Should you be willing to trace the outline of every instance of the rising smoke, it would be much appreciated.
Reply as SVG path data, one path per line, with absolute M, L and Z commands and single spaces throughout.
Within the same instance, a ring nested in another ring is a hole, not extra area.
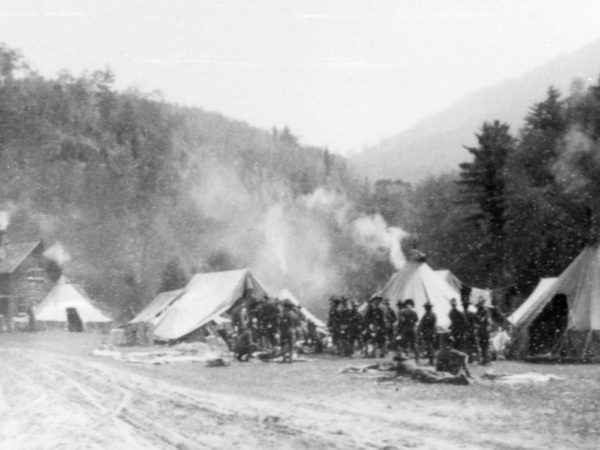
M 357 214 L 351 202 L 344 196 L 320 187 L 308 195 L 295 198 L 284 184 L 267 185 L 240 179 L 237 172 L 231 168 L 214 165 L 194 179 L 203 181 L 196 184 L 192 190 L 195 203 L 201 214 L 218 224 L 214 229 L 203 252 L 205 257 L 211 254 L 225 252 L 230 258 L 230 268 L 248 267 L 274 292 L 287 287 L 304 302 L 321 305 L 327 297 L 333 293 L 346 291 L 345 265 L 352 262 L 343 259 L 333 250 L 340 235 L 348 237 L 352 244 L 379 258 L 388 259 L 397 270 L 404 264 L 404 258 L 400 248 L 400 240 L 407 234 L 400 229 L 388 226 L 380 215 L 369 216 Z M 199 264 L 208 269 L 206 260 Z
M 71 260 L 71 256 L 62 244 L 58 242 L 55 243 L 45 251 L 43 255 L 48 259 L 55 262 L 60 267 L 62 267 Z

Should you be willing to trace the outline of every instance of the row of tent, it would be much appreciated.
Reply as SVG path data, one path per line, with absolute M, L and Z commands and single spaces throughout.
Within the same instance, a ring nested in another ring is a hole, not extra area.
M 534 353 L 554 353 L 582 358 L 600 357 L 600 246 L 586 247 L 558 278 L 543 278 L 527 300 L 507 318 L 513 327 L 511 354 L 520 359 Z M 168 341 L 180 339 L 209 323 L 222 321 L 246 289 L 252 288 L 255 296 L 274 295 L 247 269 L 196 274 L 183 289 L 161 293 L 129 323 L 151 323 L 158 339 Z M 416 309 L 421 311 L 426 302 L 433 304 L 440 327 L 447 328 L 449 324 L 450 299 L 460 299 L 461 282 L 449 271 L 435 271 L 424 261 L 408 261 L 377 294 L 392 299 L 414 299 Z M 62 277 L 37 309 L 35 318 L 40 321 L 65 322 L 68 308 L 75 308 L 83 323 L 102 323 L 112 321 L 93 306 L 83 291 Z M 307 309 L 302 308 L 304 315 L 322 329 L 327 326 Z M 276 297 L 285 298 L 300 306 L 300 302 L 288 291 L 284 289 Z M 480 290 L 474 293 L 488 299 L 486 291 Z
M 581 359 L 589 359 L 600 358 L 600 247 L 596 245 L 585 248 L 575 260 L 557 278 L 542 278 L 534 291 L 507 319 L 513 328 L 509 353 L 513 358 L 522 359 L 535 354 L 544 354 Z M 434 306 L 439 325 L 446 329 L 449 324 L 450 299 L 460 299 L 462 282 L 449 270 L 435 271 L 425 262 L 408 261 L 390 280 L 378 294 L 383 297 L 394 299 L 414 299 L 416 310 L 421 311 L 427 301 Z M 491 291 L 480 289 L 472 289 L 471 298 L 485 297 L 487 306 L 491 306 Z
M 267 295 L 273 297 L 273 293 L 269 290 L 247 269 L 195 274 L 183 289 L 161 293 L 128 324 L 133 325 L 143 323 L 148 323 L 152 325 L 154 338 L 163 341 L 172 341 L 180 339 L 211 323 L 217 323 L 227 321 L 224 316 L 234 307 L 237 301 L 247 289 L 252 289 L 254 297 L 261 298 Z M 324 330 L 327 326 L 300 303 L 296 297 L 287 289 L 283 289 L 276 297 L 289 300 L 301 309 L 303 316 L 314 323 L 319 328 Z

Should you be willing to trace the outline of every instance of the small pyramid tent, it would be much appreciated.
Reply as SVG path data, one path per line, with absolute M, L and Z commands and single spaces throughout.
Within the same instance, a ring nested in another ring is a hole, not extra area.
M 415 303 L 415 310 L 420 317 L 424 311 L 424 304 L 429 301 L 433 306 L 433 311 L 437 317 L 437 325 L 446 328 L 449 326 L 450 299 L 460 300 L 460 294 L 436 274 L 426 262 L 414 261 L 407 261 L 401 269 L 395 274 L 392 277 L 386 285 L 378 294 L 382 297 L 390 299 L 393 304 L 398 300 L 412 299 Z
M 55 285 L 37 308 L 35 315 L 37 321 L 48 322 L 68 322 L 67 313 L 67 309 L 74 309 L 84 325 L 90 323 L 105 323 L 113 321 L 92 305 L 91 302 L 84 292 L 68 281 L 65 276 L 61 276 Z
M 326 324 L 309 311 L 306 307 L 304 307 L 296 297 L 286 288 L 285 288 L 280 291 L 278 298 L 281 300 L 288 300 L 292 302 L 295 306 L 299 308 L 306 319 L 311 321 L 319 328 L 323 330 L 327 330 Z
M 253 295 L 257 298 L 263 297 L 267 292 L 261 283 L 247 269 L 196 274 L 172 303 L 165 311 L 155 325 L 154 334 L 158 339 L 169 341 L 179 339 L 189 334 L 212 321 L 231 309 L 242 295 L 246 289 L 253 289 Z
M 557 277 L 550 277 L 548 278 L 541 278 L 538 284 L 534 290 L 529 296 L 508 318 L 509 322 L 515 327 L 520 327 L 524 321 L 525 318 L 529 317 L 529 313 L 536 307 L 543 296 L 557 279 Z
M 518 318 L 518 325 L 515 330 L 511 351 L 514 356 L 523 357 L 530 354 L 551 353 L 556 355 L 581 358 L 600 357 L 600 247 L 596 245 L 585 248 L 580 254 L 550 286 L 533 302 L 527 308 Z

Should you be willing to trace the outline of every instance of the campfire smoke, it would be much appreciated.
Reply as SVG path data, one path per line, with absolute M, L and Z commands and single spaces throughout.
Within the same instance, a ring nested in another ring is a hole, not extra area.
M 44 253 L 44 257 L 56 263 L 61 269 L 65 264 L 71 260 L 71 256 L 70 255 L 63 246 L 63 245 L 57 242 L 47 249 Z

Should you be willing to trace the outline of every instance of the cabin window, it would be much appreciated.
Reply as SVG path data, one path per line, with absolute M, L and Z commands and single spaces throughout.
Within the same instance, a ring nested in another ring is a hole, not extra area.
M 27 272 L 27 279 L 33 281 L 43 281 L 45 278 L 45 273 L 44 269 L 40 268 L 29 268 Z

